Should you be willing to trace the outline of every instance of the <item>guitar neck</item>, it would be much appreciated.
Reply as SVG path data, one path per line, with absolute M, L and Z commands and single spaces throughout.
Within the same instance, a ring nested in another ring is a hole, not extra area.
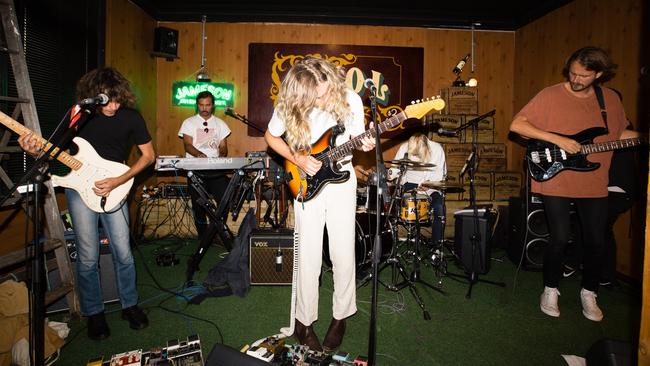
M 32 132 L 31 130 L 0 111 L 0 123 L 7 127 L 20 136 Z M 56 159 L 70 168 L 74 170 L 77 170 L 81 167 L 82 163 L 63 150 L 56 158 Z M 43 150 L 46 151 L 52 147 L 52 144 L 43 138 L 34 134 L 34 138 L 35 136 L 43 146 Z M 51 151 L 50 156 L 55 156 L 59 152 L 60 148 L 56 148 Z
M 336 161 L 352 153 L 354 149 L 356 149 L 362 146 L 362 139 L 366 137 L 375 137 L 375 128 L 367 130 L 361 134 L 342 144 L 331 149 L 326 155 L 329 159 Z M 403 121 L 407 119 L 406 113 L 403 111 L 392 116 L 382 123 L 378 125 L 378 128 L 380 135 L 390 129 L 396 126 Z
M 581 149 L 581 153 L 586 154 L 601 152 L 605 152 L 625 148 L 632 147 L 642 144 L 642 138 L 629 138 L 631 139 L 616 140 L 590 144 L 582 145 Z

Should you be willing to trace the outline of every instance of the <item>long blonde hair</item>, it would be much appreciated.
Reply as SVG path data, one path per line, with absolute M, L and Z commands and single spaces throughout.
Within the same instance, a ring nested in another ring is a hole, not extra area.
M 282 82 L 279 90 L 276 108 L 280 117 L 284 120 L 286 127 L 285 139 L 290 148 L 294 151 L 310 151 L 310 145 L 311 133 L 308 122 L 309 115 L 316 106 L 318 97 L 317 92 L 318 84 L 327 84 L 327 90 L 324 96 L 325 102 L 321 104 L 321 108 L 332 115 L 339 123 L 344 123 L 351 115 L 350 107 L 346 99 L 346 91 L 345 74 L 342 68 L 322 58 L 308 56 L 293 65 Z
M 428 144 L 428 138 L 424 134 L 420 133 L 415 133 L 409 138 L 408 143 L 408 148 L 409 160 L 416 156 L 420 162 L 428 162 L 430 158 L 430 150 Z

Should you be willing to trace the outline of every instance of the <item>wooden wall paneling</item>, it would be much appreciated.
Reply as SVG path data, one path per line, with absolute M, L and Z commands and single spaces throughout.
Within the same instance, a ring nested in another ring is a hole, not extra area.
M 424 84 L 423 96 L 438 95 L 440 89 L 450 85 L 454 78 L 451 70 L 460 57 L 466 54 L 471 49 L 471 33 L 467 30 L 440 30 L 412 28 L 338 25 L 239 23 L 208 23 L 206 29 L 207 38 L 206 47 L 207 69 L 213 81 L 234 83 L 236 91 L 234 109 L 246 115 L 249 107 L 247 98 L 248 82 L 248 44 L 254 42 L 346 44 L 424 47 Z M 169 22 L 162 25 L 179 30 L 179 59 L 170 63 L 158 61 L 158 111 L 159 129 L 157 133 L 159 154 L 183 154 L 182 146 L 176 134 L 181 121 L 195 112 L 185 107 L 171 107 L 169 97 L 169 87 L 174 80 L 192 79 L 200 64 L 200 23 L 179 23 Z M 504 62 L 504 58 L 514 54 L 514 32 L 482 32 L 478 38 L 476 52 L 482 54 L 481 60 L 477 61 L 477 74 L 486 81 L 481 85 L 486 91 L 485 104 L 494 106 L 501 113 L 511 113 L 512 103 L 512 73 L 506 68 L 514 62 L 512 57 Z M 229 140 L 229 155 L 240 156 L 250 150 L 264 150 L 266 145 L 262 138 L 251 138 L 246 135 L 246 126 L 218 111 L 216 115 L 225 120 L 233 132 Z M 385 158 L 392 158 L 400 141 L 386 141 Z M 480 37 L 484 37 L 486 45 L 482 45 Z M 493 90 L 492 82 L 499 90 Z
M 578 48 L 589 45 L 597 46 L 608 50 L 613 59 L 619 65 L 617 77 L 605 85 L 620 90 L 624 96 L 623 102 L 628 116 L 639 130 L 648 131 L 648 116 L 639 113 L 639 78 L 643 5 L 641 0 L 623 0 L 614 2 L 605 0 L 576 0 L 517 30 L 515 38 L 515 60 L 514 113 L 521 109 L 538 91 L 547 86 L 564 80 L 561 71 L 567 57 Z M 634 220 L 633 236 L 628 239 L 626 227 L 617 224 L 616 238 L 619 245 L 618 270 L 627 275 L 641 279 L 641 263 L 643 243 L 642 231 L 635 229 L 643 225 L 643 220 Z M 524 148 L 509 141 L 509 162 L 522 161 Z M 645 216 L 642 210 L 635 210 L 635 214 Z
M 137 108 L 144 118 L 156 146 L 155 140 L 157 127 L 157 99 L 156 60 L 149 54 L 153 51 L 154 31 L 157 22 L 138 7 L 126 0 L 111 0 L 107 2 L 106 23 L 106 65 L 118 69 L 130 82 L 137 99 Z M 138 155 L 137 148 L 133 148 L 129 161 L 133 161 Z M 153 171 L 149 171 L 149 175 L 153 176 Z M 142 180 L 142 175 L 137 179 Z

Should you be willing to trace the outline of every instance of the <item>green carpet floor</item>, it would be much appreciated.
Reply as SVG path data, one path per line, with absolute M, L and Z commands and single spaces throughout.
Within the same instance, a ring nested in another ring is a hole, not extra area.
M 474 286 L 471 299 L 465 299 L 468 283 L 448 277 L 442 277 L 442 294 L 422 284 L 415 285 L 433 319 L 424 321 L 422 312 L 407 288 L 395 293 L 380 286 L 377 325 L 377 365 L 564 365 L 561 354 L 585 355 L 590 346 L 601 337 L 632 342 L 637 338 L 640 314 L 640 289 L 625 283 L 615 288 L 601 288 L 598 301 L 606 316 L 602 322 L 591 322 L 582 316 L 579 296 L 580 274 L 575 275 L 562 281 L 560 302 L 561 318 L 551 318 L 539 311 L 539 298 L 542 288 L 540 272 L 517 271 L 502 249 L 495 249 L 492 254 L 491 271 L 480 279 L 506 282 L 506 288 L 480 283 Z M 258 339 L 278 333 L 280 328 L 289 325 L 291 286 L 253 286 L 246 297 L 209 298 L 199 305 L 190 305 L 181 297 L 161 291 L 155 282 L 168 289 L 180 290 L 185 277 L 185 260 L 196 249 L 196 242 L 166 239 L 139 244 L 135 251 L 141 306 L 149 316 L 151 326 L 141 331 L 130 330 L 126 321 L 120 319 L 119 304 L 107 305 L 107 318 L 113 334 L 105 341 L 93 341 L 86 338 L 85 320 L 69 321 L 71 332 L 56 365 L 84 365 L 88 359 L 101 355 L 107 358 L 116 353 L 165 345 L 168 340 L 199 334 L 205 358 L 214 344 L 221 342 L 237 349 Z M 341 349 L 352 354 L 367 355 L 371 299 L 371 285 L 360 287 L 357 293 L 358 313 L 348 320 L 348 329 Z M 321 341 L 331 318 L 332 275 L 326 271 L 320 293 L 320 320 L 314 324 Z M 154 253 L 165 248 L 176 250 L 182 264 L 174 267 L 156 266 Z M 211 247 L 194 279 L 202 279 L 223 254 L 223 247 Z M 422 270 L 422 279 L 435 282 L 433 270 L 427 267 Z M 387 269 L 379 276 L 383 281 L 390 282 L 391 271 Z M 463 273 L 451 262 L 449 271 Z M 187 289 L 182 292 L 189 297 L 196 289 Z M 66 315 L 58 314 L 53 319 L 62 320 Z

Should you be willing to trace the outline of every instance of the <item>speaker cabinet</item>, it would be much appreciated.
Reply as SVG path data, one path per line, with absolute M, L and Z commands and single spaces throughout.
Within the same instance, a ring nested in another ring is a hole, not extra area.
M 549 231 L 544 209 L 540 196 L 536 194 L 530 194 L 527 202 L 519 197 L 510 197 L 509 205 L 508 225 L 510 229 L 508 236 L 508 253 L 511 260 L 516 264 L 522 263 L 522 268 L 530 270 L 539 270 L 543 268 L 544 253 L 549 241 Z M 578 251 L 580 240 L 580 228 L 576 211 L 572 207 L 570 216 L 571 220 L 571 237 L 566 250 L 566 261 L 578 265 L 580 261 Z
M 250 279 L 251 285 L 284 285 L 292 283 L 293 267 L 293 231 L 287 230 L 276 231 L 266 230 L 253 230 L 250 236 L 250 253 L 249 257 Z
M 491 240 L 492 227 L 494 223 L 494 216 L 490 210 L 483 209 L 479 211 L 478 222 L 478 235 L 480 240 L 477 240 L 475 245 L 471 240 L 476 231 L 477 226 L 473 211 L 467 210 L 463 210 L 455 214 L 455 249 L 456 253 L 460 258 L 466 272 L 469 273 L 485 274 L 490 270 Z
M 100 279 L 103 302 L 108 303 L 119 301 L 119 297 L 115 272 L 112 257 L 107 238 L 100 231 L 100 257 L 99 261 Z M 75 235 L 71 233 L 66 235 L 66 245 L 71 262 L 74 275 L 76 276 L 76 263 L 77 257 L 75 239 Z M 66 297 L 63 297 L 48 307 L 45 312 L 51 313 L 68 310 L 69 308 Z M 48 272 L 48 280 L 50 288 L 56 288 L 60 286 L 60 277 L 58 268 Z
M 164 27 L 158 27 L 155 29 L 154 42 L 154 47 L 153 49 L 155 53 L 160 53 L 172 56 L 177 56 L 178 44 L 178 37 L 179 33 L 178 30 L 173 29 Z

